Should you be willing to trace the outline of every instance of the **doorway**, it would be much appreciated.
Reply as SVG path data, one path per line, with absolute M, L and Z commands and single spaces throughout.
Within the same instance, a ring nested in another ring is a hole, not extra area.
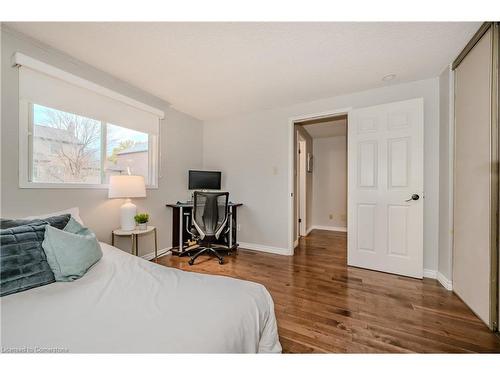
M 300 238 L 305 238 L 313 229 L 346 232 L 347 228 L 347 113 L 344 113 L 321 117 L 300 119 L 294 122 L 294 212 L 294 247 L 298 246 Z

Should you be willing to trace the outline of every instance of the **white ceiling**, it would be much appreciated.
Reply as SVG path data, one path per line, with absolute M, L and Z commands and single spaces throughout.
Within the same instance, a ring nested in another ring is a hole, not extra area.
M 201 119 L 207 119 L 287 105 L 403 82 L 435 77 L 452 61 L 479 27 L 479 23 L 204 23 L 26 23 L 8 23 L 9 27 L 26 34 L 170 102 L 176 108 Z M 397 74 L 397 78 L 389 83 L 382 82 L 380 78 L 389 73 Z
M 347 133 L 347 121 L 345 117 L 341 119 L 335 119 L 330 121 L 314 124 L 302 125 L 308 134 L 313 138 L 325 138 L 337 136 L 345 136 Z

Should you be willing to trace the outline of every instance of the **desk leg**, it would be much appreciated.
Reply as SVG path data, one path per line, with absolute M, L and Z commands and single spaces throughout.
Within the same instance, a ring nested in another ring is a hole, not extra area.
M 113 232 L 112 233 L 112 246 L 114 246 L 115 240 L 115 236 Z
M 180 207 L 179 210 L 180 215 L 179 218 L 179 253 L 181 254 L 183 250 L 183 207 Z
M 157 250 L 158 252 L 157 237 L 157 231 L 155 227 L 154 231 L 155 245 L 155 262 L 157 262 L 157 256 L 158 258 Z
M 232 245 L 233 245 L 232 241 L 233 227 L 233 208 L 231 205 L 229 208 L 229 251 L 231 252 Z

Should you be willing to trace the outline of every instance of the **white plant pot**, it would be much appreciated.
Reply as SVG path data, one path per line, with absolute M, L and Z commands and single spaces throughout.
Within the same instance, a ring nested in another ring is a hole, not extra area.
M 147 223 L 139 223 L 136 228 L 139 230 L 146 230 L 147 228 Z

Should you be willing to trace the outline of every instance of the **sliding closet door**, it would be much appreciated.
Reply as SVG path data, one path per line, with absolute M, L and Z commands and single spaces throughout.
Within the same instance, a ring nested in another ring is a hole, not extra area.
M 497 261 L 491 256 L 496 247 L 497 223 L 496 219 L 498 190 L 497 183 L 497 142 L 496 125 L 492 116 L 493 38 L 493 27 L 490 27 L 455 69 L 455 150 L 454 173 L 454 241 L 453 264 L 453 288 L 456 294 L 489 326 L 493 328 L 496 321 L 496 296 L 492 298 L 492 291 L 491 277 L 493 273 L 492 260 Z

